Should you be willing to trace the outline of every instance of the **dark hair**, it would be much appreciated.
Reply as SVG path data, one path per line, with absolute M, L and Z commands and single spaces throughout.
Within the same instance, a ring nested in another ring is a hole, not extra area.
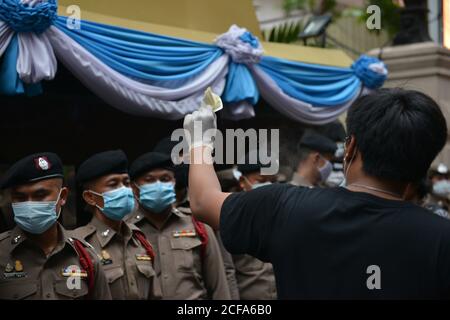
M 375 177 L 396 181 L 405 182 L 418 181 L 425 176 L 433 160 L 445 144 L 447 136 L 447 128 L 445 119 L 437 103 L 427 95 L 417 91 L 395 88 L 393 89 L 379 89 L 368 95 L 359 97 L 349 109 L 347 117 L 347 128 L 349 136 L 353 135 L 356 140 L 356 145 L 362 157 L 363 169 L 366 173 Z
M 305 161 L 308 157 L 310 154 L 314 152 L 312 149 L 305 147 L 297 147 L 297 149 L 293 157 L 294 157 L 293 170 L 297 170 L 298 165 Z

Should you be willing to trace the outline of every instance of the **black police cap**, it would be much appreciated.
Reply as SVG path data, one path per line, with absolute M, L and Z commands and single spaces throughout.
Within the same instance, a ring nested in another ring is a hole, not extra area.
M 30 155 L 18 161 L 14 164 L 11 167 L 5 174 L 0 181 L 0 188 L 5 189 L 32 182 L 54 178 L 63 178 L 63 167 L 60 157 L 54 153 L 44 152 Z
M 174 171 L 174 166 L 169 154 L 156 152 L 150 152 L 145 154 L 144 154 L 139 157 L 131 164 L 129 174 L 130 172 L 130 177 L 133 181 L 135 179 L 144 173 L 157 168 L 162 168 Z
M 128 173 L 128 160 L 126 154 L 121 150 L 113 150 L 95 154 L 83 162 L 78 168 L 76 176 L 76 179 L 79 184 L 82 184 L 88 182 L 105 175 L 112 174 L 119 174 Z
M 299 143 L 299 148 L 305 147 L 318 152 L 323 153 L 329 153 L 334 154 L 337 148 L 336 143 L 327 137 L 317 133 L 311 132 L 306 132 L 302 137 Z
M 265 168 L 270 166 L 270 164 L 262 164 L 258 155 L 257 151 L 253 150 L 254 151 L 251 151 L 245 155 L 245 159 L 243 164 L 239 164 L 238 163 L 237 168 L 242 174 L 246 174 L 255 172 L 260 171 L 261 168 Z M 254 161 L 256 158 L 256 162 Z
M 171 154 L 172 150 L 179 142 L 177 141 L 172 141 L 170 136 L 168 136 L 159 141 L 152 151 L 154 152 L 166 154 Z

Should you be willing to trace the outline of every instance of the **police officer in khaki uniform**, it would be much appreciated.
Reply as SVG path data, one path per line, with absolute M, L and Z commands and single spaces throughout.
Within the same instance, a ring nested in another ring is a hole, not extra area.
M 10 194 L 16 227 L 12 230 L 0 235 L 0 299 L 48 299 L 54 300 L 77 299 L 111 299 L 110 291 L 104 273 L 96 256 L 87 243 L 70 236 L 57 221 L 68 195 L 68 189 L 63 186 L 63 169 L 62 164 L 58 156 L 52 153 L 41 153 L 28 156 L 14 164 L 4 176 L 0 184 L 1 189 L 7 189 Z
M 232 300 L 240 300 L 240 297 L 238 285 L 236 277 L 236 270 L 233 259 L 232 255 L 226 250 L 223 244 L 221 239 L 220 232 L 216 230 L 216 236 L 222 256 L 223 261 L 228 285 L 230 292 L 230 296 Z
M 102 265 L 109 283 L 112 298 L 121 300 L 128 299 L 161 299 L 161 289 L 153 268 L 154 254 L 152 247 L 143 234 L 138 228 L 123 221 L 124 217 L 133 211 L 135 202 L 132 190 L 129 186 L 128 165 L 127 158 L 123 151 L 117 150 L 95 154 L 80 165 L 77 171 L 77 182 L 81 184 L 83 189 L 82 197 L 92 210 L 93 216 L 90 223 L 73 231 L 75 235 L 84 239 L 92 245 L 100 256 Z
M 172 162 L 169 155 L 155 152 L 151 152 L 143 155 L 133 162 L 130 168 L 130 174 L 135 195 L 139 203 L 138 210 L 127 220 L 138 226 L 151 241 L 157 254 L 155 268 L 160 280 L 164 299 L 230 299 L 230 294 L 219 247 L 213 231 L 209 226 L 194 220 L 192 216 L 182 213 L 173 207 L 175 200 L 175 181 Z
M 241 300 L 272 300 L 277 298 L 275 279 L 271 263 L 265 263 L 249 255 L 232 255 L 235 268 L 237 281 Z M 264 165 L 259 162 L 252 164 L 247 160 L 242 164 L 238 165 L 237 170 L 239 178 L 239 185 L 242 191 L 248 191 L 277 181 L 276 175 L 262 175 L 260 170 Z M 245 158 L 250 159 L 248 153 Z

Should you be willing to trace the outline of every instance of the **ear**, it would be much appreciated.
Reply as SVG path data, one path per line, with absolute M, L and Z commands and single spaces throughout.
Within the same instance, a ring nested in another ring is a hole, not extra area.
M 245 190 L 246 184 L 246 182 L 244 178 L 243 177 L 242 175 L 239 179 L 239 188 L 240 186 L 241 190 Z
M 68 195 L 69 193 L 69 189 L 67 187 L 63 187 L 61 190 L 60 197 L 60 205 L 63 206 L 66 204 Z
M 354 135 L 352 135 L 348 141 L 345 147 L 345 151 L 344 160 L 347 162 L 349 162 L 355 154 L 356 148 L 356 141 Z
M 312 158 L 314 163 L 316 164 L 320 162 L 321 158 L 320 154 L 318 153 L 320 152 L 313 152 L 312 154 L 311 152 L 311 156 Z
M 95 197 L 94 199 L 95 195 L 90 192 L 86 190 L 84 192 L 83 190 L 82 196 L 85 202 L 90 205 L 93 206 L 97 205 L 96 204 Z

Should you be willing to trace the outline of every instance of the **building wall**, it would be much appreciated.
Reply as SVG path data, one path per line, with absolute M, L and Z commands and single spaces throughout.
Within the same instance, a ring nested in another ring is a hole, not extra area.
M 450 51 L 432 42 L 421 43 L 385 48 L 383 51 L 383 58 L 389 70 L 389 74 L 388 79 L 385 84 L 386 87 L 399 87 L 421 91 L 431 96 L 440 106 L 443 112 L 447 122 L 447 126 L 450 127 L 450 90 L 447 89 L 450 87 Z M 450 135 L 446 145 L 435 161 L 435 165 L 441 161 L 450 167 Z M 379 54 L 379 50 L 373 50 L 370 54 L 375 56 Z
M 304 11 L 296 10 L 293 11 L 288 14 L 284 11 L 283 6 L 283 0 L 253 0 L 253 2 L 257 19 L 258 19 L 261 30 L 269 30 L 277 25 L 282 24 L 288 22 L 296 22 L 300 20 L 305 17 Z
M 332 46 L 337 47 L 342 49 L 353 58 L 357 58 L 360 54 L 381 46 L 388 40 L 386 33 L 382 32 L 378 35 L 367 30 L 364 23 L 359 21 L 357 17 L 349 16 L 343 16 L 332 23 L 328 28 L 327 32 L 330 37 L 327 43 Z M 278 25 L 288 22 L 296 22 L 302 20 L 306 22 L 309 16 L 306 12 L 299 10 L 295 10 L 287 14 L 283 8 L 283 0 L 253 0 L 256 15 L 260 25 L 261 30 L 269 30 Z M 352 7 L 363 8 L 366 0 L 338 0 L 338 7 L 341 11 L 346 8 Z

